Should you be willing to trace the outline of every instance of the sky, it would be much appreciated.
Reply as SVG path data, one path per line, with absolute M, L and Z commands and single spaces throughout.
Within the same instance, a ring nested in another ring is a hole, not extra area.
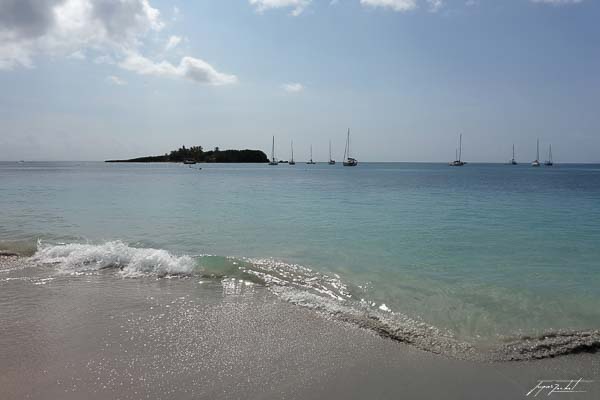
M 542 160 L 550 143 L 556 162 L 600 162 L 600 0 L 139 0 L 0 0 L 0 160 L 99 160 L 161 154 L 181 146 L 260 149 L 270 154 L 272 136 L 275 136 L 277 157 L 287 160 L 292 139 L 296 159 L 306 159 L 312 144 L 316 161 L 326 161 L 330 139 L 335 159 L 342 159 L 346 130 L 351 129 L 353 154 L 360 161 L 448 161 L 454 158 L 459 134 L 463 133 L 463 159 L 473 162 L 506 162 L 514 142 L 518 161 L 532 161 L 539 137 Z

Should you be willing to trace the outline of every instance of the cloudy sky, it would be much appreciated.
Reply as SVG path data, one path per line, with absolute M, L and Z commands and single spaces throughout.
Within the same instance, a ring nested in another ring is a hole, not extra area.
M 535 140 L 539 136 L 544 152 L 550 142 L 558 162 L 600 162 L 600 2 L 593 0 L 122 0 L 0 0 L 0 160 L 90 160 L 160 154 L 183 144 L 227 148 L 258 148 L 270 153 L 271 135 L 275 135 L 281 157 L 285 158 L 293 138 L 297 158 L 305 158 L 312 143 L 317 161 L 327 158 L 328 139 L 333 140 L 335 158 L 341 159 L 346 128 L 351 127 L 355 152 L 360 161 L 446 161 L 453 158 L 459 132 L 464 134 L 464 158 L 470 161 L 506 161 L 515 142 L 518 160 L 531 160 L 535 154 Z

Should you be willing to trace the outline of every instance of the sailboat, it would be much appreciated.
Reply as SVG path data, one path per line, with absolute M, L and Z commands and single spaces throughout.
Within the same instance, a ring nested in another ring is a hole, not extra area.
M 459 147 L 458 154 L 455 160 L 449 163 L 450 166 L 462 166 L 466 163 L 462 161 L 461 162 L 462 150 L 462 134 L 460 134 L 459 141 Z
M 537 139 L 537 147 L 536 158 L 532 163 L 532 167 L 538 167 L 540 166 L 539 157 L 539 139 Z
M 329 142 L 329 159 L 328 164 L 331 165 L 335 165 L 336 161 L 332 159 L 331 150 L 331 139 Z
M 274 135 L 273 137 L 272 146 L 272 150 L 271 159 L 269 163 L 269 165 L 278 165 L 278 163 L 275 158 L 274 145 Z
M 350 156 L 350 130 L 348 129 L 347 135 L 347 139 L 344 153 L 343 166 L 356 166 L 359 162 L 354 158 Z
M 316 164 L 313 160 L 312 155 L 312 144 L 310 147 L 310 161 L 309 161 L 305 164 L 311 164 L 309 165 Z
M 551 143 L 549 146 L 549 153 L 548 158 L 545 162 L 544 165 L 547 166 L 553 166 L 552 150 Z
M 291 158 L 289 162 L 289 165 L 294 165 L 296 164 L 294 160 L 293 151 L 293 140 L 291 143 Z
M 512 150 L 512 158 L 509 162 L 508 164 L 512 165 L 516 165 L 518 164 L 515 159 L 515 147 L 513 143 Z

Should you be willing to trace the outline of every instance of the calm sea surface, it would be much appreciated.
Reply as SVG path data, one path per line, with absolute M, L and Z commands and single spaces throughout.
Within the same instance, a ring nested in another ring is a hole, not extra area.
M 195 268 L 227 275 L 243 263 L 276 263 L 279 280 L 286 278 L 286 267 L 297 272 L 293 278 L 310 284 L 311 280 L 332 278 L 330 287 L 341 289 L 332 296 L 342 295 L 384 312 L 400 313 L 470 340 L 493 340 L 501 336 L 545 332 L 555 329 L 600 329 L 600 165 L 563 165 L 535 169 L 525 164 L 519 166 L 474 164 L 455 169 L 442 164 L 364 163 L 353 169 L 323 164 L 289 166 L 202 164 L 192 168 L 178 164 L 52 163 L 0 163 L 0 248 L 27 251 L 45 248 L 50 253 L 67 248 L 60 256 L 66 263 L 134 264 L 146 269 L 165 262 L 164 257 L 191 256 Z M 163 253 L 138 252 L 134 249 L 163 249 Z M 75 249 L 67 247 L 75 242 L 83 246 Z

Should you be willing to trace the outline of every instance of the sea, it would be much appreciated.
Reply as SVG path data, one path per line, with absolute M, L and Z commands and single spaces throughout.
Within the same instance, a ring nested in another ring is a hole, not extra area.
M 0 251 L 19 253 L 44 270 L 48 286 L 56 278 L 77 280 L 94 273 L 120 280 L 192 279 L 230 286 L 231 281 L 263 286 L 282 300 L 322 313 L 436 353 L 460 354 L 511 344 L 511 359 L 533 350 L 535 357 L 600 348 L 600 165 L 566 164 L 536 168 L 529 165 L 469 164 L 458 168 L 439 163 L 361 163 L 355 167 L 320 163 L 315 165 L 211 164 L 67 162 L 1 162 L 0 167 Z M 14 275 L 0 274 L 0 290 L 15 281 Z M 557 345 L 555 349 L 542 346 L 549 341 Z

